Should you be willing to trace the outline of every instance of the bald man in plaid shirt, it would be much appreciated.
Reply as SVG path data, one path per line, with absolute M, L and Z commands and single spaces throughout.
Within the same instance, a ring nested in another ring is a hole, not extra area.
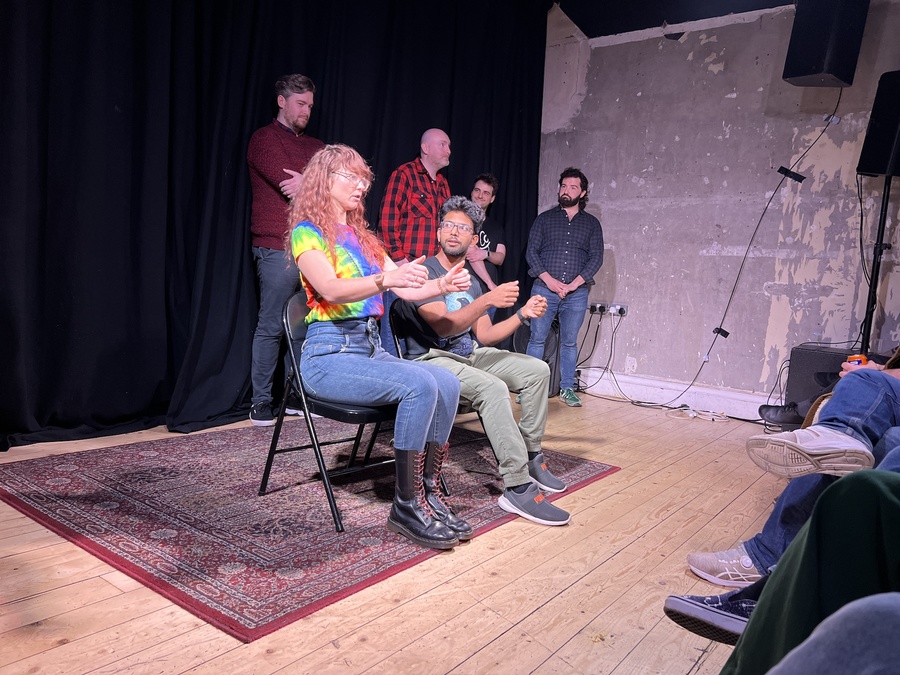
M 381 238 L 391 259 L 400 265 L 423 256 L 428 257 L 436 255 L 438 248 L 437 234 L 440 208 L 451 195 L 448 181 L 439 171 L 450 164 L 450 139 L 444 131 L 434 128 L 424 132 L 420 144 L 420 156 L 394 170 L 388 181 L 381 207 L 379 228 Z M 390 304 L 397 297 L 388 290 L 384 295 L 385 317 L 381 324 L 382 348 L 396 356 L 387 316 Z
M 389 255 L 398 265 L 422 256 L 432 256 L 437 254 L 437 230 L 440 207 L 452 195 L 447 180 L 439 171 L 450 164 L 450 140 L 447 134 L 439 129 L 429 129 L 422 136 L 419 157 L 398 167 L 390 176 L 382 203 L 380 217 L 380 233 Z

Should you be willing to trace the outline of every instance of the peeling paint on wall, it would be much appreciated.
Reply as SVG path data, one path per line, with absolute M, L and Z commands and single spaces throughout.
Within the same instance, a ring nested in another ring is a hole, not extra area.
M 591 301 L 622 302 L 630 307 L 618 334 L 613 370 L 678 382 L 690 382 L 700 365 L 727 304 L 729 309 L 723 325 L 731 337 L 718 340 L 697 382 L 753 393 L 768 393 L 792 347 L 807 341 L 842 342 L 856 338 L 864 313 L 867 290 L 860 260 L 869 266 L 882 189 L 880 179 L 864 179 L 862 201 L 865 224 L 861 249 L 855 169 L 879 75 L 900 65 L 900 2 L 872 2 L 854 87 L 844 90 L 838 113 L 842 121 L 824 131 L 823 116 L 833 111 L 839 90 L 792 87 L 780 79 L 793 19 L 792 10 L 761 16 L 757 21 L 686 32 L 683 42 L 654 38 L 597 46 L 585 64 L 583 100 L 576 101 L 549 81 L 545 86 L 545 106 L 565 102 L 554 115 L 567 122 L 543 133 L 539 203 L 552 205 L 556 178 L 564 166 L 581 166 L 592 184 L 588 210 L 602 219 L 607 257 L 591 292 Z M 893 251 L 885 256 L 873 339 L 882 352 L 900 339 L 900 270 L 895 270 Z M 893 228 L 900 214 L 900 190 L 896 190 L 889 212 L 888 239 L 900 248 Z M 602 366 L 610 356 L 608 338 L 596 344 L 592 363 Z M 778 166 L 793 166 L 805 182 L 781 181 Z

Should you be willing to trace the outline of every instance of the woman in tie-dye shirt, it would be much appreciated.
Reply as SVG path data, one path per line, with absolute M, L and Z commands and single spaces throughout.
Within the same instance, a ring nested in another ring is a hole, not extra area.
M 381 292 L 389 288 L 405 300 L 420 300 L 469 288 L 470 278 L 460 263 L 440 279 L 428 281 L 428 272 L 419 259 L 398 268 L 386 254 L 380 241 L 369 231 L 365 220 L 363 199 L 371 185 L 372 172 L 360 155 L 347 145 L 329 145 L 315 153 L 304 171 L 302 185 L 291 206 L 290 250 L 298 266 L 309 307 L 307 336 L 300 357 L 305 389 L 318 398 L 362 405 L 398 404 L 394 430 L 397 480 L 388 528 L 425 547 L 447 549 L 472 536 L 472 528 L 447 507 L 435 485 L 439 485 L 440 468 L 446 458 L 449 434 L 458 406 L 459 382 L 451 372 L 439 367 L 392 357 L 381 348 L 377 319 L 387 320 Z

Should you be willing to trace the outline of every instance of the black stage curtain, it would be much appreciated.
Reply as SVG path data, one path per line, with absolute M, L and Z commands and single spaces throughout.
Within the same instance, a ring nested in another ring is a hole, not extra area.
M 249 241 L 249 189 L 245 151 L 251 133 L 274 117 L 273 83 L 282 73 L 303 72 L 319 87 L 309 132 L 324 141 L 353 144 L 372 164 L 378 176 L 367 207 L 374 218 L 389 171 L 416 155 L 421 132 L 436 125 L 451 135 L 453 153 L 448 175 L 454 193 L 468 194 L 475 174 L 490 169 L 503 181 L 494 215 L 506 223 L 510 260 L 517 260 L 536 210 L 547 0 L 333 2 L 205 1 L 7 0 L 0 21 L 0 198 L 0 244 L 3 396 L 0 400 L 0 449 L 37 441 L 68 439 L 167 424 L 171 430 L 190 431 L 246 416 L 250 353 L 258 297 Z

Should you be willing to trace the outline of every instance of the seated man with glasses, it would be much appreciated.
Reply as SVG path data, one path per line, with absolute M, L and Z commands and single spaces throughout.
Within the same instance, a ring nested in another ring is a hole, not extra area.
M 541 316 L 546 309 L 546 299 L 535 295 L 512 316 L 494 325 L 486 312 L 491 307 L 507 308 L 514 305 L 519 295 L 518 282 L 508 282 L 486 293 L 477 282 L 464 292 L 453 292 L 415 303 L 418 317 L 407 317 L 407 353 L 409 357 L 444 367 L 455 373 L 461 383 L 460 397 L 480 413 L 488 437 L 496 454 L 505 489 L 498 502 L 502 509 L 543 525 L 558 526 L 569 522 L 570 514 L 546 501 L 542 492 L 557 493 L 565 490 L 567 486 L 548 469 L 541 447 L 548 411 L 549 366 L 541 359 L 489 347 L 509 336 L 523 323 Z M 485 214 L 479 206 L 462 196 L 453 196 L 442 205 L 438 233 L 439 253 L 423 262 L 432 279 L 441 279 L 447 270 L 466 258 L 467 250 L 477 236 Z M 520 392 L 522 417 L 517 425 L 513 414 L 509 391 Z

